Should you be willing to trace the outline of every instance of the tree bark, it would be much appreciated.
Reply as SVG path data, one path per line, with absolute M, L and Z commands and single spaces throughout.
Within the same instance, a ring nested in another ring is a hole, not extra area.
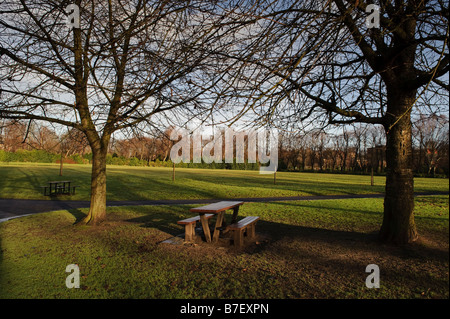
M 102 147 L 98 148 L 93 148 L 92 168 L 91 181 L 91 191 L 90 208 L 88 214 L 80 223 L 81 224 L 97 225 L 103 222 L 106 218 L 106 161 L 107 147 Z
M 416 91 L 406 92 L 396 89 L 393 94 L 388 94 L 387 120 L 385 124 L 386 136 L 386 162 L 387 166 L 386 185 L 386 191 L 384 203 L 384 216 L 382 225 L 380 231 L 380 239 L 386 242 L 398 244 L 405 244 L 413 242 L 418 239 L 418 235 L 414 219 L 414 187 L 412 153 L 412 127 L 410 119 L 411 107 L 415 101 Z
M 61 151 L 60 160 L 60 169 L 59 176 L 63 176 L 63 154 Z

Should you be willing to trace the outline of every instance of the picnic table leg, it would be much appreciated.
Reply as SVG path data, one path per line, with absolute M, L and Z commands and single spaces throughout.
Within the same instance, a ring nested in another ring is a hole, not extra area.
M 233 213 L 232 217 L 231 224 L 233 224 L 237 222 L 237 218 L 239 209 L 239 206 L 237 206 L 233 208 Z
M 196 241 L 195 240 L 195 223 L 191 223 L 193 224 L 187 224 L 185 227 L 185 241 L 190 242 Z
M 218 213 L 216 223 L 214 230 L 213 237 L 213 242 L 217 242 L 219 237 L 220 229 L 218 228 L 222 227 L 223 219 L 224 219 L 224 215 L 225 211 L 221 211 L 223 212 Z
M 243 233 L 243 229 L 236 229 L 234 232 L 234 245 L 238 247 L 242 247 L 244 242 Z
M 200 214 L 200 219 L 202 226 L 206 239 L 206 240 L 209 244 L 211 241 L 211 236 L 208 221 L 205 215 L 206 214 Z
M 256 234 L 255 229 L 256 223 L 251 224 L 247 230 L 247 236 L 252 239 L 254 238 Z

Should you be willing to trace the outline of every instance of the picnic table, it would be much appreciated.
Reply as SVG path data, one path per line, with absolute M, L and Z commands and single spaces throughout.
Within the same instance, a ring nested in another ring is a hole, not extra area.
M 243 246 L 243 241 L 244 231 L 248 229 L 247 235 L 250 237 L 254 237 L 255 233 L 255 225 L 259 217 L 255 216 L 249 216 L 237 222 L 239 207 L 245 203 L 241 201 L 222 201 L 215 203 L 190 209 L 190 212 L 197 213 L 200 215 L 183 220 L 177 222 L 178 224 L 185 225 L 185 241 L 191 241 L 195 239 L 195 224 L 198 220 L 201 222 L 203 231 L 207 242 L 209 243 L 218 241 L 220 232 L 225 232 L 232 231 L 234 234 L 234 244 L 237 246 Z M 225 220 L 225 212 L 228 210 L 233 210 L 231 221 L 231 223 L 228 227 Z M 216 216 L 216 220 L 212 236 L 212 239 L 208 220 L 214 216 Z
M 75 194 L 75 191 L 77 186 L 71 186 L 72 181 L 49 181 L 47 186 L 42 186 L 40 187 L 44 189 L 44 196 L 65 195 L 71 195 Z

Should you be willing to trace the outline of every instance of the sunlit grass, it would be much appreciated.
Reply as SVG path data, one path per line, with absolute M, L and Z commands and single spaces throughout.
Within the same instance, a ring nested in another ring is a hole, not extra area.
M 277 172 L 275 185 L 273 175 L 265 175 L 255 171 L 218 170 L 208 169 L 185 169 L 177 168 L 175 181 L 172 181 L 172 168 L 108 166 L 107 171 L 107 192 L 108 200 L 149 200 L 172 199 L 227 198 L 320 195 L 355 194 L 384 193 L 385 176 L 375 176 L 375 186 L 370 186 L 370 176 L 356 175 L 310 173 Z M 48 199 L 42 193 L 40 186 L 51 180 L 71 180 L 75 185 L 79 185 L 76 195 L 72 196 L 60 197 L 69 200 L 89 200 L 91 167 L 87 165 L 71 165 L 67 163 L 64 167 L 63 176 L 59 176 L 59 166 L 54 164 L 6 164 L 0 165 L 0 198 Z M 449 191 L 448 179 L 415 178 L 415 191 Z

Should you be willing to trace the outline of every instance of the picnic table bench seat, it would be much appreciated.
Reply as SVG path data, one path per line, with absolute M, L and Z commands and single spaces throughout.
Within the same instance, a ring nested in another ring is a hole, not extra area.
M 237 222 L 232 224 L 227 227 L 230 230 L 234 232 L 233 235 L 234 245 L 238 247 L 242 247 L 244 242 L 244 234 L 246 230 L 247 237 L 251 239 L 255 237 L 255 229 L 256 223 L 259 219 L 259 217 L 257 216 L 248 216 Z
M 177 224 L 184 225 L 185 225 L 185 241 L 189 242 L 194 241 L 196 236 L 195 233 L 195 228 L 196 222 L 200 221 L 200 216 L 195 216 L 182 220 L 178 221 Z M 206 219 L 208 220 L 215 215 L 211 214 L 205 214 Z

